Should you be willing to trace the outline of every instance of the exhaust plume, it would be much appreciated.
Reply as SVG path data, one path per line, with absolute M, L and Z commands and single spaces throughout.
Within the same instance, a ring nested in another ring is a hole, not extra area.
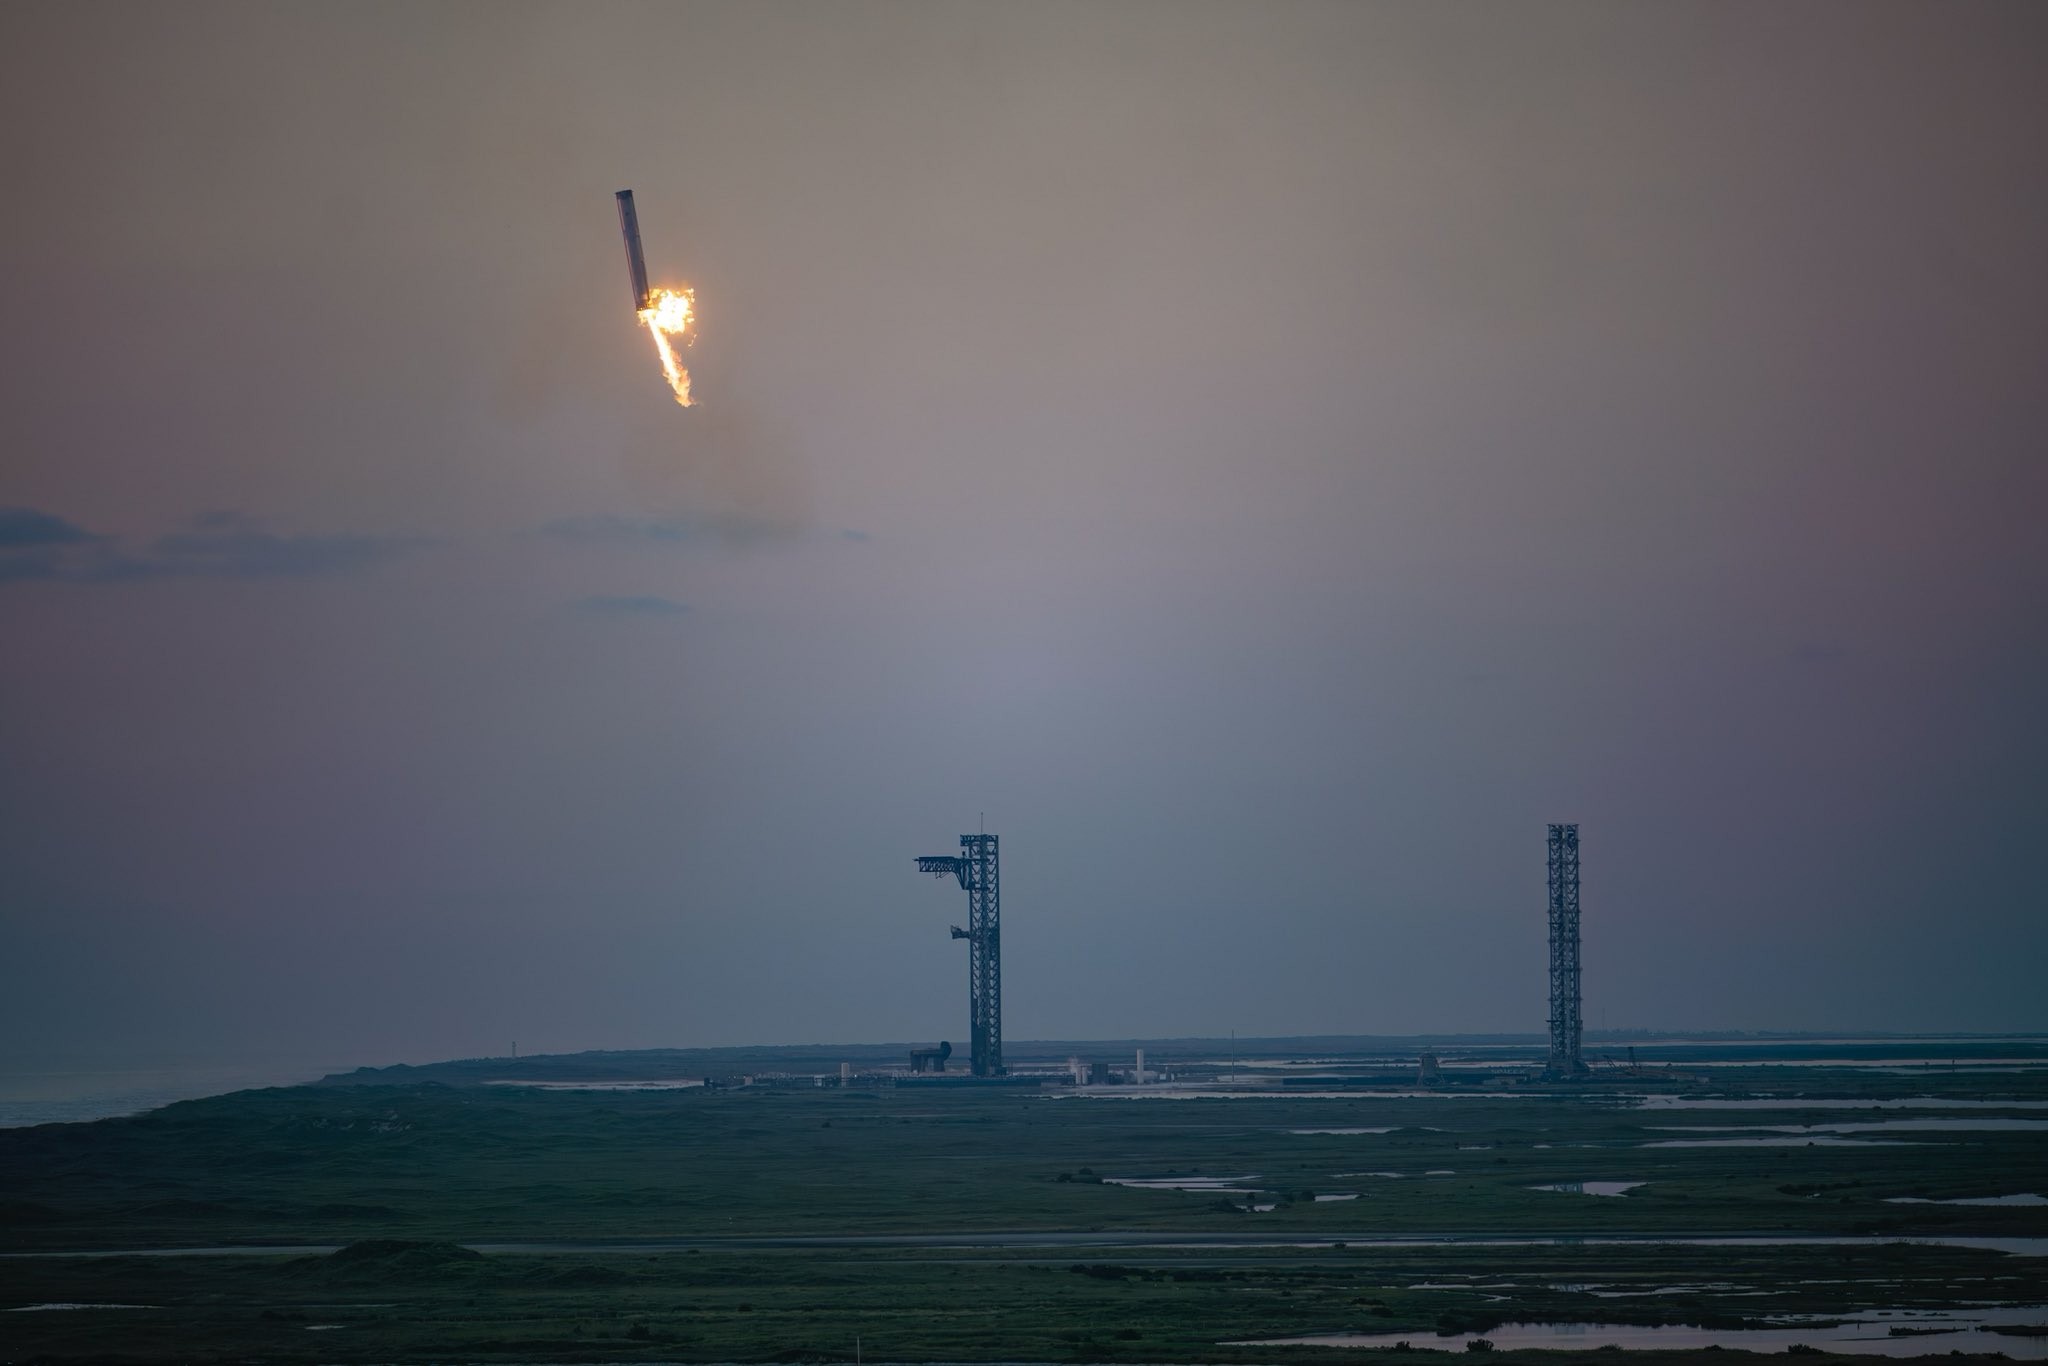
M 672 338 L 679 338 L 684 347 L 694 344 L 695 334 L 690 328 L 694 318 L 694 290 L 672 290 L 656 288 L 649 291 L 646 306 L 639 311 L 638 318 L 650 331 L 654 339 L 663 373 L 681 407 L 693 407 L 690 374 L 678 361 Z

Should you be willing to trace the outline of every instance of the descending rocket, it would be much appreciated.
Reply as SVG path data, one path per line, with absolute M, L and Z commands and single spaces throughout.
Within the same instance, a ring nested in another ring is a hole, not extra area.
M 650 307 L 650 292 L 632 191 L 628 189 L 616 192 L 617 207 L 627 256 L 636 315 Z
M 694 292 L 687 287 L 679 289 L 652 288 L 649 284 L 631 189 L 616 192 L 616 200 L 629 269 L 629 277 L 637 319 L 647 326 L 655 342 L 663 374 L 681 407 L 693 406 L 689 374 L 678 359 L 671 338 L 680 338 L 684 347 L 694 342 L 693 322 Z

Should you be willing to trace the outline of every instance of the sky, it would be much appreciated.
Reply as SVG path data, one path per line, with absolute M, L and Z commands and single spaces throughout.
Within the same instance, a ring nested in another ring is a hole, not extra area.
M 983 826 L 1002 837 L 1006 1032 L 1012 1038 L 1542 1030 L 1545 823 L 1582 824 L 1586 1022 L 1591 1029 L 2048 1029 L 2043 773 L 2048 771 L 2048 252 L 2048 9 L 2034 3 L 848 3 L 42 6 L 0 9 L 0 639 L 0 1070 L 30 1058 L 305 1056 L 347 1065 L 584 1048 L 965 1038 L 964 896 L 911 867 Z M 632 187 L 654 282 L 697 290 L 696 408 L 678 408 L 633 317 L 612 192 Z

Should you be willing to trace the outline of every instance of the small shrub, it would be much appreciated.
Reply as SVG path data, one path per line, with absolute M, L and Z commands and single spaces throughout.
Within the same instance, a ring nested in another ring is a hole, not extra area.
M 1476 1338 L 1465 1344 L 1465 1352 L 1490 1352 L 1494 1350 L 1494 1345 L 1490 1340 L 1482 1338 Z
M 1075 1273 L 1099 1279 L 1120 1281 L 1130 1278 L 1134 1273 L 1133 1268 L 1115 1264 L 1075 1264 L 1069 1269 Z

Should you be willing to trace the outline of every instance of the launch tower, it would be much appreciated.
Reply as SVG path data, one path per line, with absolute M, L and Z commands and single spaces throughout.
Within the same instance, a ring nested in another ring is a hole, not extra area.
M 979 1078 L 1004 1075 L 1001 1021 L 1000 920 L 998 836 L 982 833 L 960 836 L 962 856 L 921 856 L 916 859 L 917 870 L 941 877 L 953 875 L 969 897 L 968 928 L 951 927 L 951 937 L 969 941 L 971 1073 Z
M 1580 855 L 1577 823 L 1548 825 L 1548 900 L 1550 1005 L 1549 1024 L 1550 1047 L 1546 1075 L 1554 1078 L 1573 1077 L 1587 1070 L 1581 1060 L 1582 1030 L 1580 956 Z

